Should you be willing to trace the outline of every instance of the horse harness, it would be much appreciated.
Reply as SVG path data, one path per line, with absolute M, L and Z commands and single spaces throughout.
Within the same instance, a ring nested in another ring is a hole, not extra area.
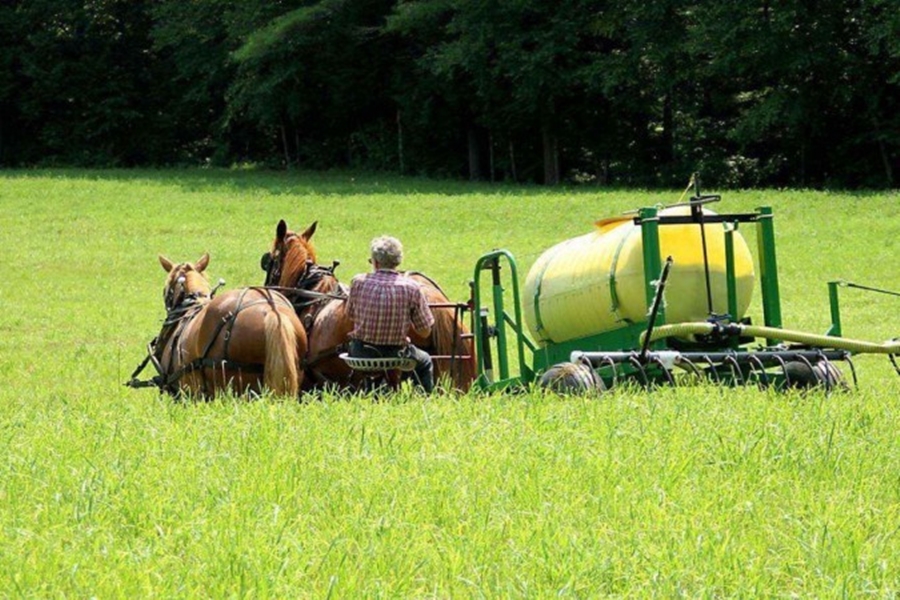
M 160 333 L 148 345 L 148 354 L 131 375 L 131 379 L 125 385 L 135 388 L 156 386 L 162 392 L 166 392 L 174 396 L 180 396 L 179 380 L 185 375 L 199 370 L 201 374 L 203 394 L 210 394 L 209 383 L 205 369 L 216 368 L 227 369 L 256 374 L 262 374 L 263 366 L 259 364 L 243 363 L 229 359 L 229 348 L 232 331 L 238 315 L 242 310 L 265 303 L 276 309 L 274 298 L 268 288 L 250 287 L 243 290 L 238 300 L 237 307 L 220 319 L 213 334 L 207 342 L 200 356 L 191 362 L 173 371 L 171 367 L 185 329 L 208 303 L 201 302 L 201 296 L 192 294 L 184 297 L 176 306 L 169 308 Z M 209 354 L 220 335 L 224 335 L 224 345 L 222 358 L 211 358 Z M 150 361 L 158 373 L 149 380 L 143 381 L 136 379 Z M 244 304 L 245 296 L 250 290 L 255 290 L 263 294 L 264 298 Z M 167 348 L 169 352 L 168 365 L 163 366 L 162 361 Z
M 290 301 L 301 321 L 308 336 L 312 336 L 314 324 L 320 312 L 329 301 L 335 300 L 346 301 L 348 297 L 346 289 L 339 285 L 339 292 L 321 292 L 314 289 L 326 277 L 337 279 L 334 273 L 340 262 L 335 260 L 330 267 L 320 265 L 308 259 L 304 268 L 298 275 L 292 286 L 266 286 L 285 295 Z M 328 383 L 332 381 L 317 368 L 320 363 L 338 356 L 349 349 L 347 345 L 342 343 L 313 357 L 307 356 L 304 361 L 304 368 L 321 383 Z M 267 273 L 267 279 L 271 278 L 271 273 L 275 272 L 271 260 L 267 261 L 265 254 L 260 264 Z
M 302 302 L 291 300 L 298 314 L 311 306 L 312 310 L 301 318 L 308 335 L 312 335 L 313 327 L 320 312 L 329 301 L 334 300 L 346 301 L 348 297 L 346 289 L 338 283 L 338 292 L 317 292 L 313 289 L 326 277 L 332 277 L 337 281 L 334 272 L 339 263 L 335 261 L 330 268 L 308 262 L 306 269 L 298 278 L 295 288 L 295 294 L 306 299 Z M 305 368 L 321 383 L 329 383 L 333 381 L 317 367 L 320 363 L 338 356 L 348 350 L 348 345 L 343 342 L 330 349 L 313 356 L 308 356 L 305 362 Z

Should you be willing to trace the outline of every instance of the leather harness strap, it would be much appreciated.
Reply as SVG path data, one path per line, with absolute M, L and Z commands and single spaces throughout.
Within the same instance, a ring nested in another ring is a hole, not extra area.
M 220 319 L 213 334 L 207 342 L 201 356 L 173 371 L 169 371 L 175 360 L 175 353 L 179 351 L 179 342 L 186 326 L 197 316 L 205 305 L 200 303 L 197 298 L 187 298 L 179 305 L 169 310 L 160 334 L 148 344 L 148 355 L 133 373 L 131 380 L 126 385 L 133 387 L 148 387 L 152 385 L 176 397 L 180 392 L 177 384 L 184 375 L 200 370 L 202 379 L 202 388 L 205 394 L 210 393 L 206 369 L 226 369 L 255 374 L 262 374 L 263 364 L 237 362 L 229 358 L 229 348 L 233 330 L 238 314 L 243 310 L 261 304 L 268 304 L 273 310 L 278 307 L 272 292 L 266 288 L 252 287 L 243 290 L 234 309 Z M 151 361 L 159 374 L 148 381 L 140 381 L 136 378 L 146 366 Z M 212 358 L 208 355 L 224 330 L 225 342 L 222 358 Z M 251 289 L 263 294 L 263 298 L 244 304 L 245 296 Z M 168 366 L 162 364 L 163 356 L 168 348 L 169 352 Z

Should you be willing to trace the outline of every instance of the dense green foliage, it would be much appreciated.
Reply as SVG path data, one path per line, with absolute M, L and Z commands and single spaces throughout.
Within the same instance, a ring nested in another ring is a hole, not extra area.
M 640 206 L 673 202 L 681 191 L 565 189 L 446 182 L 334 172 L 323 174 L 183 169 L 176 171 L 9 171 L 0 175 L 0 245 L 10 250 L 0 269 L 0 573 L 0 597 L 197 598 L 475 598 L 717 597 L 892 598 L 900 591 L 900 409 L 900 381 L 883 356 L 856 357 L 861 389 L 838 395 L 797 395 L 710 386 L 645 391 L 624 388 L 599 398 L 554 397 L 540 393 L 419 397 L 407 389 L 391 398 L 317 396 L 298 403 L 281 397 L 188 404 L 122 386 L 164 317 L 159 252 L 179 261 L 211 252 L 211 278 L 225 277 L 230 288 L 262 282 L 258 258 L 271 241 L 278 218 L 297 229 L 319 219 L 315 240 L 323 262 L 339 259 L 342 280 L 366 268 L 368 239 L 383 232 L 398 235 L 406 246 L 406 265 L 434 276 L 454 299 L 464 300 L 476 257 L 495 247 L 509 248 L 525 272 L 546 247 L 589 230 L 594 220 Z M 897 195 L 757 190 L 725 194 L 720 210 L 744 211 L 766 204 L 775 210 L 785 325 L 819 333 L 829 325 L 826 280 L 842 278 L 896 291 Z M 842 289 L 845 335 L 879 342 L 897 335 L 897 298 Z
M 463 0 L 105 0 L 87 3 L 70 0 L 19 0 L 0 4 L 0 165 L 228 165 L 247 162 L 277 167 L 327 168 L 344 167 L 489 180 L 556 182 L 563 180 L 674 186 L 699 169 L 710 183 L 723 186 L 791 185 L 845 187 L 895 187 L 900 148 L 900 17 L 895 0 L 836 1 L 616 0 L 505 1 Z

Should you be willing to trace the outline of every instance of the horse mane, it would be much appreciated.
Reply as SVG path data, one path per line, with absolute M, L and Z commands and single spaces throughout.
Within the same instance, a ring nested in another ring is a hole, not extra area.
M 307 263 L 311 261 L 314 265 L 317 260 L 315 249 L 313 245 L 310 241 L 302 239 L 299 235 L 291 233 L 285 240 L 284 258 L 281 275 L 280 285 L 287 286 L 296 283 L 307 268 Z

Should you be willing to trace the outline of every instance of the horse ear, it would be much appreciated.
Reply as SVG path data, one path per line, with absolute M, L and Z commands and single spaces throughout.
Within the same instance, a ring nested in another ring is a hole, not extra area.
M 174 265 L 169 259 L 160 254 L 158 255 L 159 261 L 163 268 L 167 273 L 171 272 Z
M 276 233 L 276 240 L 280 242 L 282 241 L 286 235 L 287 231 L 287 227 L 286 223 L 283 219 L 278 222 Z
M 304 240 L 308 241 L 312 237 L 316 230 L 317 226 L 317 221 L 314 221 L 303 233 L 301 236 Z
M 195 263 L 194 267 L 196 271 L 202 273 L 207 267 L 209 263 L 210 258 L 208 253 L 204 253 L 202 257 Z

